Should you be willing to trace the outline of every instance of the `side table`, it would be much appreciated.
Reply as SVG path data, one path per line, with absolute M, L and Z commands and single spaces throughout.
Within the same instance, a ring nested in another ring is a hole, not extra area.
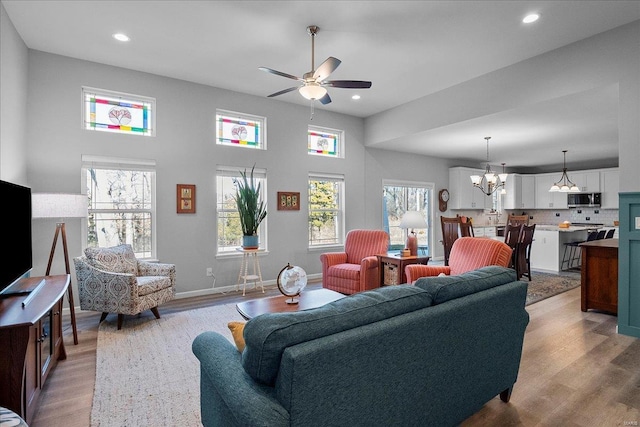
M 380 282 L 381 286 L 403 284 L 407 283 L 405 271 L 405 266 L 412 264 L 427 264 L 430 258 L 429 256 L 413 256 L 403 257 L 399 255 L 391 254 L 377 254 L 379 264 L 380 276 Z
M 247 281 L 254 281 L 254 289 L 257 288 L 258 283 L 260 284 L 263 294 L 264 292 L 264 288 L 259 261 L 257 255 L 260 249 L 251 249 L 237 248 L 237 250 L 243 254 L 241 266 L 236 286 L 236 292 L 242 281 L 243 289 L 243 296 L 245 296 Z M 253 266 L 253 274 L 249 274 L 249 266 L 250 262 Z

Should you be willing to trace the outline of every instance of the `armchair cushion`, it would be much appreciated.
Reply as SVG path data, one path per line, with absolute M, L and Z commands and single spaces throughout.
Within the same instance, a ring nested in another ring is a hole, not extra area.
M 289 313 L 264 314 L 248 321 L 244 329 L 245 348 L 242 359 L 243 368 L 255 381 L 274 386 L 284 351 L 288 347 L 317 338 L 323 337 L 402 314 L 414 311 L 431 305 L 431 297 L 429 293 L 413 286 L 393 286 L 373 290 L 352 295 L 314 309 Z
M 85 249 L 85 255 L 89 262 L 92 266 L 101 270 L 118 273 L 125 273 L 137 275 L 138 271 L 138 263 L 132 248 L 130 244 L 124 244 L 112 247 L 97 248 L 89 247 Z
M 505 283 L 516 281 L 516 274 L 515 270 L 499 266 L 488 266 L 479 269 L 470 271 L 456 276 L 424 277 L 417 280 L 414 285 L 426 291 L 432 298 L 434 305 L 495 287 Z

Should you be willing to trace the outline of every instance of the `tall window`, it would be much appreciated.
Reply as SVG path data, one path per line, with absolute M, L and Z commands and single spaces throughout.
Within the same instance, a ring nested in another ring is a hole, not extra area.
M 245 170 L 249 176 L 251 170 L 250 166 L 246 168 L 236 167 L 218 166 L 216 173 L 216 195 L 217 225 L 217 254 L 228 254 L 237 253 L 236 249 L 242 245 L 242 239 L 243 235 L 236 203 L 235 198 L 236 188 L 234 180 L 242 178 L 240 172 Z M 266 170 L 254 168 L 254 177 L 260 184 L 261 189 L 260 194 L 263 201 L 267 204 Z M 262 222 L 259 227 L 259 239 L 260 249 L 267 249 L 266 228 L 268 216 Z
M 429 228 L 420 230 L 415 230 L 418 240 L 419 254 L 430 255 L 429 245 L 431 244 L 432 216 L 430 207 L 433 190 L 433 184 L 428 184 L 401 182 L 385 181 L 383 184 L 383 211 L 384 230 L 390 234 L 390 252 L 397 251 L 404 248 L 407 237 L 407 233 L 411 231 L 399 227 L 400 222 L 404 213 L 408 211 L 418 211 L 424 216 Z
M 216 143 L 222 145 L 240 146 L 249 148 L 262 149 L 266 149 L 266 118 L 247 114 L 222 110 L 217 110 L 216 115 Z
M 88 214 L 87 247 L 104 247 L 122 244 L 131 244 L 135 254 L 139 258 L 156 259 L 155 230 L 155 162 L 151 161 L 83 156 L 82 161 L 85 190 L 88 197 L 89 207 Z
M 339 130 L 332 129 L 314 126 L 308 126 L 308 154 L 313 155 L 318 155 L 332 157 L 343 157 L 344 132 Z
M 155 136 L 155 99 L 138 95 L 129 94 L 86 87 L 82 88 L 84 106 L 83 111 L 83 127 L 88 130 L 111 132 L 147 136 Z
M 336 175 L 316 174 L 310 174 L 308 187 L 309 225 L 309 247 L 316 247 L 343 244 L 344 240 L 344 177 Z

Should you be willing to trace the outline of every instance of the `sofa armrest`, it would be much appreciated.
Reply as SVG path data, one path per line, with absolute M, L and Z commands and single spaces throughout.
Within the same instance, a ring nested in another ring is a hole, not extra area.
M 343 264 L 347 262 L 347 254 L 344 252 L 327 252 L 329 253 L 324 253 L 320 255 L 320 259 L 324 269 L 325 268 L 338 264 Z
M 83 298 L 95 299 L 96 296 L 102 296 L 108 294 L 110 299 L 125 300 L 132 300 L 138 297 L 138 288 L 136 278 L 133 274 L 125 273 L 118 273 L 106 271 L 94 267 L 83 257 L 74 258 L 77 282 L 82 306 Z
M 192 351 L 200 361 L 201 413 L 203 426 L 222 425 L 253 426 L 263 425 L 274 426 L 289 426 L 290 422 L 289 412 L 276 400 L 274 388 L 257 383 L 246 373 L 242 365 L 242 355 L 233 344 L 223 336 L 215 332 L 204 332 L 196 337 L 192 345 Z
M 138 276 L 166 276 L 171 278 L 172 285 L 175 285 L 175 264 L 161 263 L 142 261 L 138 260 Z
M 420 264 L 414 264 L 405 266 L 405 272 L 407 279 L 407 283 L 412 283 L 421 277 L 436 276 L 442 273 L 449 275 L 450 273 L 450 267 L 448 266 L 424 265 Z

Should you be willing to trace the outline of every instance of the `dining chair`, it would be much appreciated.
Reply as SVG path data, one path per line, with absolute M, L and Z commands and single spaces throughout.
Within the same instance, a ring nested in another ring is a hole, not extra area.
M 447 266 L 449 265 L 449 258 L 451 250 L 453 244 L 460 236 L 460 230 L 461 218 L 456 216 L 457 217 L 447 217 L 441 216 L 442 237 L 442 241 L 444 248 L 444 265 Z
M 521 225 L 522 229 L 517 247 L 516 262 L 516 273 L 518 280 L 525 275 L 530 281 L 532 280 L 531 276 L 530 255 L 536 223 L 531 225 Z
M 504 241 L 512 250 L 511 264 L 508 266 L 515 269 L 516 263 L 517 249 L 518 243 L 521 237 L 522 230 L 523 224 L 516 225 L 508 223 L 505 229 L 505 237 Z
M 529 223 L 529 219 L 528 215 L 510 215 L 507 220 L 507 224 L 516 225 L 523 225 L 521 224 L 528 225 Z
M 613 228 L 608 230 L 605 236 L 606 239 L 611 238 L 613 238 L 615 233 L 615 228 L 614 230 Z

